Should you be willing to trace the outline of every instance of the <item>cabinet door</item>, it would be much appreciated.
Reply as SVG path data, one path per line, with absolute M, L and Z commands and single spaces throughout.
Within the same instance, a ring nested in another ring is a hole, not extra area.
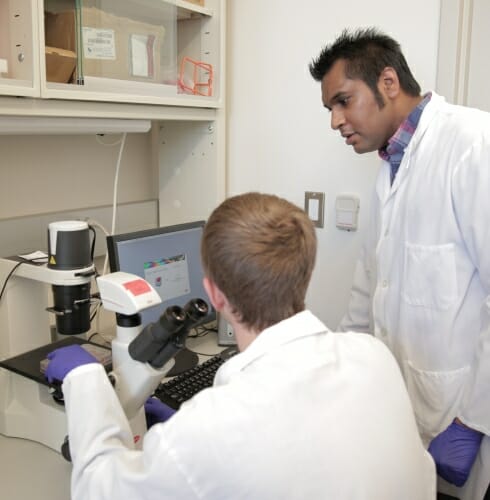
M 206 0 L 205 6 L 183 0 L 50 0 L 43 0 L 44 22 L 42 28 L 41 68 L 43 97 L 53 98 L 212 107 L 218 107 L 220 103 L 220 71 L 222 35 L 222 0 Z
M 37 42 L 37 21 L 36 0 L 0 0 L 0 94 L 6 95 L 29 96 L 40 96 L 38 53 Z

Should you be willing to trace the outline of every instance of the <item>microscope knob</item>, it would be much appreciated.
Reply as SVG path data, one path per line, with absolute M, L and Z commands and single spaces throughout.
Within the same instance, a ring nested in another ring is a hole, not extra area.
M 61 453 L 64 458 L 69 462 L 71 462 L 71 456 L 69 444 L 69 438 L 70 437 L 66 436 L 61 446 Z
M 64 397 L 61 386 L 61 383 L 57 381 L 52 382 L 49 387 L 49 392 L 52 396 L 55 402 L 59 404 L 64 405 Z

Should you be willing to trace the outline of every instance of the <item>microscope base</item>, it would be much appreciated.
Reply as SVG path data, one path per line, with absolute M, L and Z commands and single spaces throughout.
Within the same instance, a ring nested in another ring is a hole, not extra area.
M 55 402 L 47 387 L 18 374 L 0 369 L 0 387 L 4 387 L 2 391 L 2 410 L 0 414 L 0 433 L 7 436 L 27 439 L 38 442 L 61 453 L 61 446 L 67 433 L 65 412 L 63 406 Z
M 80 344 L 92 344 L 77 337 L 71 336 L 57 342 L 45 345 L 12 358 L 0 361 L 0 433 L 10 437 L 16 437 L 32 440 L 43 444 L 56 451 L 60 452 L 67 433 L 67 423 L 63 404 L 59 403 L 54 399 L 49 386 L 40 368 L 48 353 L 54 349 L 75 343 Z M 135 447 L 140 449 L 142 442 L 142 438 L 146 430 L 146 422 L 144 409 L 140 408 L 129 422 L 134 435 Z M 109 360 L 104 365 L 106 370 L 110 371 L 112 367 L 109 354 Z M 110 349 L 94 344 L 98 349 L 107 350 L 110 354 Z
M 0 368 L 0 387 L 5 388 L 1 390 L 0 433 L 8 437 L 27 439 L 40 443 L 61 454 L 63 444 L 68 433 L 66 417 L 64 406 L 54 400 L 47 387 L 16 373 Z M 135 416 L 129 421 L 134 437 L 135 449 L 141 449 L 144 435 L 147 429 L 144 408 L 141 408 Z

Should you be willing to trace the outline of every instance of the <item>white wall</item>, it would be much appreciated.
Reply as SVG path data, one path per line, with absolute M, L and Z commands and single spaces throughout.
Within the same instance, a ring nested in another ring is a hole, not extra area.
M 366 226 L 371 190 L 379 163 L 376 154 L 356 155 L 330 127 L 329 113 L 322 107 L 319 84 L 310 77 L 307 65 L 317 55 L 324 44 L 334 39 L 344 27 L 378 26 L 398 40 L 413 71 L 424 91 L 435 87 L 439 20 L 439 0 L 413 0 L 407 9 L 388 0 L 355 0 L 347 4 L 330 0 L 308 0 L 301 3 L 291 0 L 228 0 L 228 83 L 228 194 L 232 195 L 251 190 L 276 193 L 303 207 L 304 191 L 324 191 L 326 196 L 325 228 L 318 230 L 319 250 L 317 264 L 308 296 L 308 307 L 334 329 L 346 308 L 355 261 L 360 245 L 361 234 Z M 356 234 L 336 230 L 334 222 L 334 203 L 336 195 L 344 192 L 356 193 L 361 198 L 360 229 Z
M 109 135 L 99 138 L 94 135 L 36 136 L 0 136 L 0 220 L 37 214 L 112 204 L 115 171 L 120 147 L 121 134 Z M 158 197 L 152 176 L 152 166 L 150 134 L 128 134 L 121 161 L 119 184 L 119 202 L 124 203 L 145 200 Z
M 12 136 L 0 136 L 0 247 L 0 256 L 29 252 L 36 249 L 45 250 L 47 223 L 64 218 L 90 217 L 111 230 L 114 181 L 122 134 L 99 137 L 94 135 Z M 131 231 L 147 227 L 156 227 L 158 214 L 158 186 L 156 174 L 157 163 L 154 157 L 155 149 L 151 133 L 145 134 L 128 134 L 122 156 L 118 181 L 118 208 L 115 232 Z M 97 255 L 105 250 L 104 238 L 99 237 L 96 247 Z

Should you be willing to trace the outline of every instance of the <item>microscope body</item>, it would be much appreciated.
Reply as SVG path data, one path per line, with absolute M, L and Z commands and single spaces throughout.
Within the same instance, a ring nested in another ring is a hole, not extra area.
M 102 303 L 104 308 L 116 314 L 116 336 L 112 342 L 112 361 L 113 369 L 109 376 L 123 408 L 130 423 L 136 447 L 141 443 L 141 438 L 146 431 L 146 421 L 144 411 L 144 403 L 172 367 L 175 361 L 170 360 L 168 365 L 159 370 L 153 368 L 149 365 L 132 359 L 129 353 L 129 346 L 138 336 L 141 332 L 143 327 L 139 313 L 143 310 L 161 303 L 161 299 L 154 289 L 144 280 L 134 275 L 122 272 L 117 272 L 96 278 Z
M 174 366 L 174 357 L 184 346 L 189 329 L 208 313 L 208 305 L 201 299 L 193 299 L 187 303 L 185 307 L 173 306 L 166 309 L 160 317 L 159 321 L 142 326 L 140 312 L 145 309 L 162 303 L 160 297 L 148 282 L 137 276 L 123 272 L 116 272 L 96 278 L 101 300 L 105 309 L 116 313 L 116 336 L 112 343 L 112 353 L 113 369 L 109 376 L 131 426 L 136 446 L 146 429 L 146 421 L 144 411 L 144 403 L 154 392 L 161 381 Z

